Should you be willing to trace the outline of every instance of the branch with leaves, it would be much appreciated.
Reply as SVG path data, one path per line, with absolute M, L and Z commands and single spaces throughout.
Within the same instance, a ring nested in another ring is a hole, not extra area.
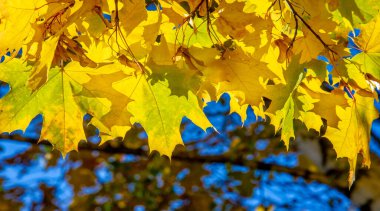
M 332 143 L 338 157 L 347 157 L 350 165 L 349 184 L 354 181 L 358 156 L 362 156 L 362 166 L 370 166 L 369 140 L 372 121 L 380 117 L 372 102 L 377 99 L 376 86 L 380 81 L 378 48 L 380 17 L 377 9 L 359 7 L 356 1 L 351 2 L 350 8 L 357 8 L 354 13 L 347 11 L 347 6 L 335 1 L 266 0 L 258 1 L 221 1 L 217 0 L 173 1 L 164 0 L 150 1 L 111 0 L 97 1 L 15 1 L 8 0 L 0 2 L 0 55 L 2 59 L 0 66 L 0 80 L 9 85 L 10 91 L 0 101 L 0 132 L 11 132 L 19 129 L 24 130 L 35 116 L 42 114 L 43 120 L 41 138 L 48 141 L 64 155 L 78 148 L 79 141 L 87 138 L 82 127 L 84 114 L 92 115 L 91 123 L 99 130 L 103 142 L 107 140 L 125 136 L 134 123 L 140 123 L 148 135 L 149 148 L 171 158 L 175 146 L 183 144 L 179 130 L 182 118 L 186 116 L 202 129 L 214 128 L 203 112 L 207 102 L 219 99 L 225 92 L 231 96 L 231 112 L 237 112 L 245 121 L 247 108 L 251 107 L 261 119 L 269 119 L 287 148 L 295 137 L 293 121 L 300 120 L 310 130 L 315 130 Z M 360 28 L 360 35 L 355 38 L 354 43 L 361 52 L 348 58 L 347 45 L 349 41 L 349 31 L 353 28 Z M 379 0 L 370 0 L 367 5 L 380 5 Z M 326 70 L 326 64 L 334 65 L 331 73 Z M 327 84 L 328 90 L 320 88 Z M 327 61 L 320 61 L 325 56 Z

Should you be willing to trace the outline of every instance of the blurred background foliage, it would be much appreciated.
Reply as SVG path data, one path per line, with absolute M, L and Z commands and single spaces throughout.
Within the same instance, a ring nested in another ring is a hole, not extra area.
M 37 116 L 23 135 L 20 131 L 1 135 L 0 148 L 0 210 L 174 210 L 313 210 L 333 210 L 380 209 L 380 184 L 378 180 L 380 173 L 379 163 L 380 143 L 377 137 L 378 122 L 374 122 L 373 138 L 371 144 L 373 164 L 370 170 L 361 169 L 357 174 L 357 179 L 350 191 L 347 186 L 348 164 L 345 159 L 336 159 L 336 155 L 330 143 L 314 131 L 309 131 L 298 121 L 296 137 L 288 152 L 268 121 L 256 118 L 252 110 L 248 110 L 248 119 L 243 123 L 238 115 L 229 111 L 229 95 L 223 95 L 219 102 L 210 102 L 204 111 L 218 132 L 211 129 L 205 133 L 185 117 L 182 123 L 182 134 L 186 147 L 177 147 L 171 160 L 154 152 L 149 154 L 146 135 L 138 124 L 121 140 L 114 140 L 98 147 L 99 140 L 96 129 L 91 126 L 86 126 L 91 117 L 86 115 L 84 126 L 90 141 L 80 143 L 79 152 L 71 152 L 65 159 L 46 142 L 37 145 L 42 120 L 41 116 Z M 5 85 L 2 92 L 6 92 Z

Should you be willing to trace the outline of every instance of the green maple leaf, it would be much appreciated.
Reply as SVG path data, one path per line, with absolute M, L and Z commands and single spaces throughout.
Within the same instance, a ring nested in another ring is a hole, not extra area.
M 279 84 L 271 86 L 268 86 L 268 90 L 266 94 L 267 98 L 271 99 L 271 103 L 267 111 L 266 111 L 270 116 L 272 120 L 272 123 L 275 127 L 276 131 L 282 128 L 281 137 L 287 147 L 289 147 L 289 140 L 294 137 L 293 120 L 298 114 L 298 109 L 295 105 L 299 103 L 296 96 L 296 91 L 299 85 L 303 79 L 305 75 L 303 66 L 299 64 L 299 57 L 297 58 L 293 58 L 291 62 L 284 73 L 285 79 L 286 84 Z
M 380 64 L 380 47 L 379 43 L 380 37 L 380 14 L 370 22 L 366 24 L 361 27 L 361 33 L 358 39 L 359 48 L 363 51 L 355 56 L 351 59 L 361 65 L 360 69 L 365 73 L 372 75 L 376 80 L 380 81 L 380 70 L 379 72 Z
M 151 151 L 155 150 L 170 158 L 176 145 L 183 145 L 183 144 L 180 132 L 180 126 L 183 116 L 187 117 L 204 130 L 212 126 L 203 112 L 199 105 L 197 97 L 190 91 L 189 91 L 187 96 L 179 96 L 171 95 L 171 91 L 169 87 L 168 81 L 160 81 L 153 84 L 148 80 L 148 76 L 144 74 L 139 74 L 139 75 L 129 77 L 114 84 L 114 88 L 134 100 L 128 105 L 128 109 L 132 115 L 132 122 L 136 122 L 140 123 L 147 133 L 150 150 Z
M 78 86 L 69 75 L 59 68 L 50 69 L 48 81 L 37 90 L 33 92 L 25 85 L 31 70 L 31 66 L 27 66 L 18 59 L 14 59 L 0 66 L 0 79 L 10 85 L 11 90 L 5 97 L 0 100 L 0 131 L 6 131 L 10 132 L 18 129 L 25 130 L 32 119 L 39 114 L 43 114 L 43 123 L 40 140 L 49 140 L 53 147 L 61 151 L 63 155 L 72 150 L 77 150 L 77 146 L 80 140 L 86 140 L 85 134 L 82 127 L 83 121 L 83 117 L 87 112 L 76 103 L 73 95 Z
M 0 100 L 0 131 L 6 131 L 10 132 L 18 129 L 25 130 L 33 118 L 41 113 L 43 117 L 43 122 L 40 140 L 48 140 L 58 150 L 64 155 L 73 150 L 77 150 L 78 143 L 86 138 L 83 128 L 83 116 L 88 113 L 94 116 L 93 121 L 99 124 L 95 125 L 104 128 L 109 128 L 113 133 L 121 136 L 122 132 L 126 132 L 129 128 L 130 122 L 126 120 L 121 133 L 111 127 L 118 124 L 118 118 L 123 117 L 128 120 L 130 116 L 122 112 L 126 107 L 128 100 L 125 96 L 112 89 L 111 85 L 113 81 L 122 79 L 123 74 L 113 65 L 106 66 L 97 70 L 82 68 L 78 62 L 73 62 L 62 68 L 53 68 L 49 70 L 49 76 L 46 83 L 42 84 L 37 90 L 33 91 L 26 86 L 32 67 L 25 64 L 18 59 L 14 59 L 6 63 L 0 64 L 0 79 L 10 85 L 11 90 L 5 97 Z M 107 80 L 98 80 L 92 84 L 93 79 L 99 79 L 100 77 Z M 117 99 L 119 103 L 110 104 Z M 110 118 L 115 122 L 112 125 Z M 105 121 L 101 124 L 99 120 Z

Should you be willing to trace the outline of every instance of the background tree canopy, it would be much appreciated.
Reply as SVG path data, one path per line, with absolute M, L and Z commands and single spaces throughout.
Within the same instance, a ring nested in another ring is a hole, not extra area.
M 154 1 L 106 0 L 56 0 L 10 1 L 0 1 L 0 52 L 2 56 L 0 66 L 0 124 L 2 147 L 3 208 L 64 209 L 162 209 L 197 208 L 206 209 L 301 208 L 305 207 L 326 209 L 366 207 L 379 208 L 377 182 L 378 144 L 376 137 L 376 122 L 379 116 L 377 105 L 380 76 L 380 17 L 378 0 L 320 1 L 298 0 L 205 0 L 179 1 L 161 0 Z M 371 171 L 357 173 L 357 166 L 369 167 L 373 163 Z M 62 154 L 51 151 L 51 145 Z M 371 127 L 375 140 L 371 142 Z

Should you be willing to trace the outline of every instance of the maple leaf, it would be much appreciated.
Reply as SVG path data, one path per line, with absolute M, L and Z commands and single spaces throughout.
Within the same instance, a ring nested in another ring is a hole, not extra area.
M 9 83 L 11 90 L 5 97 L 0 100 L 0 117 L 2 120 L 0 124 L 1 131 L 12 131 L 20 129 L 25 130 L 31 120 L 39 114 L 43 114 L 43 123 L 40 140 L 47 140 L 64 155 L 71 150 L 77 150 L 77 146 L 80 140 L 86 140 L 84 132 L 81 126 L 83 122 L 83 117 L 86 111 L 77 104 L 73 95 L 74 91 L 78 86 L 69 75 L 66 74 L 62 69 L 56 68 L 50 70 L 48 81 L 33 93 L 25 85 L 32 67 L 27 66 L 17 59 L 14 59 L 9 62 L 0 66 L 0 80 Z
M 319 132 L 321 127 L 323 124 L 321 117 L 316 114 L 313 110 L 317 101 L 310 96 L 306 89 L 302 87 L 304 85 L 302 82 L 301 86 L 299 86 L 297 90 L 296 96 L 296 100 L 300 102 L 300 108 L 298 108 L 299 117 L 297 118 L 300 120 L 304 123 L 308 130 L 313 129 L 318 132 Z
M 300 63 L 308 62 L 316 58 L 321 54 L 322 54 L 326 47 L 326 45 L 330 46 L 334 46 L 334 42 L 329 36 L 334 30 L 336 26 L 335 22 L 328 18 L 324 18 L 322 19 L 319 15 L 328 15 L 322 12 L 316 16 L 312 16 L 307 19 L 311 19 L 306 23 L 313 27 L 312 29 L 319 32 L 318 37 L 315 36 L 310 29 L 305 24 L 299 32 L 300 36 L 295 40 L 294 47 L 294 54 L 301 54 Z M 312 11 L 318 11 L 317 9 Z M 321 39 L 323 42 L 325 43 L 321 43 Z
M 349 100 L 349 107 L 344 108 L 339 106 L 337 107 L 336 112 L 338 116 L 341 120 L 338 125 L 338 129 L 329 126 L 324 137 L 328 138 L 333 145 L 338 157 L 347 157 L 350 165 L 350 172 L 348 181 L 350 187 L 355 179 L 355 175 L 357 158 L 357 154 L 363 155 L 362 166 L 370 167 L 369 143 L 372 121 L 378 118 L 379 114 L 377 110 L 373 105 L 374 100 L 371 93 L 359 92 L 354 95 L 354 98 Z
M 264 17 L 266 16 L 268 11 L 271 7 L 273 3 L 273 1 L 269 0 L 258 1 L 240 0 L 238 1 L 242 1 L 246 4 L 245 5 L 243 9 L 243 12 L 248 13 L 255 13 L 262 17 Z
M 244 96 L 238 96 L 239 93 L 235 93 L 229 92 L 230 98 L 230 110 L 229 114 L 236 113 L 241 117 L 242 124 L 244 124 L 244 123 L 247 118 L 247 110 L 249 106 L 251 105 L 242 103 Z M 258 112 L 255 113 L 258 115 L 259 117 L 259 115 L 264 116 Z
M 50 70 L 51 64 L 53 60 L 56 48 L 59 40 L 59 36 L 53 36 L 49 38 L 42 44 L 42 49 L 40 54 L 40 57 L 44 59 L 39 59 L 37 63 L 33 66 L 30 77 L 29 76 L 28 83 L 28 87 L 34 90 L 38 89 L 43 84 L 47 81 L 48 75 L 48 71 Z
M 182 7 L 179 3 L 175 1 L 169 2 L 162 0 L 160 0 L 160 4 L 162 7 L 162 12 L 168 20 L 171 23 L 175 25 L 173 26 L 177 26 L 183 23 L 184 19 L 189 16 L 189 11 L 188 11 Z
M 262 101 L 263 94 L 266 90 L 265 85 L 268 80 L 277 77 L 265 64 L 257 60 L 249 53 L 245 53 L 243 49 L 240 47 L 232 51 L 226 52 L 223 58 L 205 61 L 206 68 L 202 71 L 207 79 L 213 83 L 218 84 L 218 93 L 221 94 L 226 92 L 231 93 L 236 96 L 245 96 L 241 100 L 240 104 L 247 103 L 257 108 L 261 108 L 263 104 L 263 99 Z M 237 93 L 242 91 L 243 95 Z
M 33 36 L 32 23 L 37 19 L 38 15 L 35 9 L 36 4 L 39 0 L 28 1 L 18 0 L 13 1 L 1 1 L 0 6 L 2 9 L 0 13 L 0 55 L 3 55 L 9 51 L 11 52 L 16 51 L 16 54 L 19 49 L 24 45 L 24 40 Z M 41 4 L 46 3 L 45 1 Z
M 362 25 L 361 29 L 361 33 L 358 41 L 359 47 L 362 52 L 353 57 L 352 60 L 356 62 L 361 65 L 361 71 L 365 73 L 369 74 L 375 78 L 376 80 L 380 81 L 380 70 L 379 72 L 380 66 L 380 47 L 379 43 L 380 37 L 380 14 L 370 22 L 368 24 Z
M 140 123 L 147 133 L 150 151 L 156 150 L 162 154 L 171 158 L 171 155 L 176 145 L 183 145 L 179 127 L 182 119 L 185 115 L 187 117 L 204 130 L 207 128 L 212 126 L 203 112 L 200 108 L 196 96 L 191 92 L 189 92 L 187 97 L 171 95 L 171 89 L 170 91 L 168 81 L 162 81 L 152 84 L 144 73 L 136 76 L 132 76 L 116 83 L 112 86 L 118 91 L 123 93 L 134 101 L 128 104 L 128 109 L 133 116 L 131 121 Z
M 296 98 L 295 96 L 296 90 L 303 79 L 305 75 L 303 66 L 298 64 L 299 58 L 293 58 L 293 59 L 287 68 L 284 75 L 285 77 L 285 84 L 281 84 L 273 85 L 268 86 L 265 96 L 271 100 L 270 106 L 266 111 L 271 118 L 271 124 L 275 125 L 275 130 L 277 131 L 282 128 L 281 137 L 287 147 L 289 147 L 289 140 L 294 137 L 293 121 L 296 116 L 297 118 L 296 109 L 297 111 L 296 105 L 300 102 L 296 102 Z M 282 90 L 279 94 L 277 90 Z
M 198 93 L 200 89 L 203 79 L 198 68 L 202 68 L 203 64 L 201 61 L 192 56 L 190 49 L 186 49 L 181 47 L 174 53 L 174 44 L 166 42 L 166 36 L 162 35 L 159 44 L 154 45 L 151 52 L 150 51 L 149 60 L 147 64 L 150 68 L 154 70 L 149 77 L 154 83 L 158 81 L 163 81 L 168 80 L 169 84 L 169 87 L 174 95 L 181 96 L 188 96 L 188 91 L 192 91 L 194 93 Z
M 151 151 L 155 150 L 162 154 L 170 158 L 175 146 L 183 144 L 179 129 L 180 124 L 183 117 L 187 117 L 204 130 L 212 126 L 200 107 L 199 99 L 194 93 L 198 93 L 201 79 L 193 62 L 198 62 L 187 51 L 183 53 L 182 58 L 180 55 L 177 63 L 173 65 L 173 58 L 175 54 L 173 50 L 173 45 L 166 42 L 166 36 L 162 35 L 161 42 L 157 45 L 153 46 L 149 60 L 144 68 L 148 68 L 151 71 L 142 73 L 137 69 L 137 76 L 129 77 L 121 81 L 114 84 L 115 89 L 120 91 L 133 100 L 128 106 L 128 109 L 132 115 L 132 122 L 136 122 L 140 123 L 148 134 L 148 140 Z
M 380 2 L 379 0 L 328 0 L 328 3 L 329 9 L 333 11 L 338 10 L 341 16 L 345 18 L 351 23 L 355 26 L 358 24 L 367 22 L 377 15 L 378 13 Z
M 76 99 L 80 105 L 85 108 L 87 112 L 93 116 L 90 123 L 97 127 L 100 132 L 101 141 L 100 145 L 109 140 L 119 137 L 124 137 L 126 133 L 131 127 L 130 119 L 131 115 L 127 109 L 127 106 L 131 99 L 114 89 L 112 85 L 117 82 L 133 75 L 135 70 L 134 69 L 119 63 L 115 63 L 102 66 L 95 71 L 90 68 L 85 69 L 78 63 L 71 63 L 65 67 L 66 72 L 70 72 L 70 76 L 80 83 L 82 87 L 81 91 L 75 94 Z M 85 75 L 82 73 L 88 73 Z
M 122 3 L 122 7 L 121 7 L 119 12 L 120 16 L 120 23 L 123 27 L 126 33 L 127 34 L 131 33 L 140 23 L 144 21 L 148 18 L 148 14 L 146 9 L 145 6 L 145 2 L 143 1 L 135 1 L 123 0 Z
M 312 59 L 317 57 L 324 49 L 324 48 L 320 43 L 310 32 L 306 31 L 305 32 L 302 37 L 299 38 L 294 44 L 294 50 L 296 54 L 298 54 L 302 55 L 300 62 L 301 63 L 303 63 L 311 61 Z
M 103 38 L 115 54 L 115 52 L 122 54 L 134 59 L 138 59 L 145 58 L 150 51 L 159 33 L 162 20 L 162 15 L 156 11 L 148 11 L 146 10 L 144 1 L 134 1 L 124 0 L 121 5 L 123 5 L 117 14 L 118 18 L 114 20 L 116 26 L 103 34 Z M 139 16 L 134 15 L 139 13 Z
M 334 10 L 338 9 L 342 16 L 348 19 L 350 22 L 354 22 L 354 17 L 355 15 L 361 20 L 365 19 L 364 18 L 364 17 L 358 6 L 356 1 L 354 0 L 346 0 L 343 5 L 341 1 L 342 0 L 329 0 L 328 3 L 330 10 L 334 11 Z
M 34 91 L 25 86 L 29 75 L 32 70 L 32 66 L 27 66 L 18 59 L 14 59 L 4 64 L 0 65 L 0 80 L 4 81 L 10 84 L 11 90 L 5 97 L 0 100 L 1 111 L 0 116 L 3 120 L 0 125 L 0 130 L 10 132 L 19 129 L 25 130 L 31 120 L 40 113 L 43 117 L 43 123 L 40 140 L 48 140 L 58 150 L 64 155 L 70 151 L 77 150 L 77 146 L 80 140 L 86 140 L 82 125 L 83 125 L 83 116 L 88 113 L 93 116 L 92 123 L 101 129 L 101 132 L 107 134 L 102 137 L 116 137 L 123 136 L 130 127 L 129 119 L 130 115 L 126 110 L 129 99 L 124 95 L 118 92 L 112 88 L 112 83 L 118 81 L 127 76 L 127 70 L 121 73 L 121 68 L 126 69 L 123 65 L 114 65 L 104 66 L 95 71 L 90 68 L 84 69 L 78 62 L 73 62 L 69 64 L 64 68 L 54 68 L 49 70 L 49 77 L 46 82 L 38 89 Z M 130 69 L 128 73 L 133 73 Z
M 220 33 L 225 36 L 230 36 L 235 38 L 239 40 L 240 39 L 245 36 L 249 33 L 245 26 L 252 24 L 256 17 L 253 13 L 248 13 L 244 14 L 243 9 L 246 3 L 236 1 L 232 3 L 222 2 L 219 6 L 222 11 L 218 14 L 219 16 L 215 23 Z
M 342 61 L 336 62 L 334 65 L 334 75 L 337 80 L 343 80 L 353 88 L 355 89 L 362 90 L 372 91 L 372 89 L 370 85 L 371 84 L 368 79 L 368 75 L 360 70 L 362 69 L 360 64 L 352 60 L 347 60 L 347 63 L 346 63 Z
M 339 89 L 334 89 L 334 90 L 330 92 L 326 92 L 322 90 L 318 87 L 318 89 L 313 89 L 316 91 L 308 91 L 308 94 L 317 101 L 314 104 L 313 112 L 314 112 L 324 119 L 327 120 L 328 125 L 331 127 L 338 127 L 338 124 L 340 120 L 336 112 L 336 107 L 340 106 L 340 107 L 344 108 L 348 105 L 345 95 L 344 91 L 343 91 Z

